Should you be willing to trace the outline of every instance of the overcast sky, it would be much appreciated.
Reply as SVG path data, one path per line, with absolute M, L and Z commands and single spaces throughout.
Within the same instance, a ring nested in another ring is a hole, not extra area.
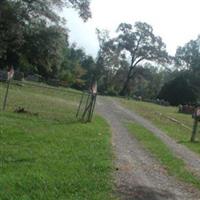
M 125 22 L 133 24 L 137 21 L 148 22 L 153 28 L 155 34 L 161 36 L 167 47 L 168 52 L 173 55 L 175 53 L 177 46 L 182 46 L 191 39 L 195 39 L 200 33 L 200 0 L 91 0 L 92 19 L 85 23 L 80 19 L 75 11 L 71 9 L 64 9 L 63 14 L 67 21 L 67 26 L 70 30 L 70 42 L 76 42 L 79 47 L 83 47 L 87 53 L 92 55 L 95 57 L 98 50 L 98 43 L 95 31 L 96 28 L 109 30 L 111 32 L 115 31 L 117 27 L 121 22 Z

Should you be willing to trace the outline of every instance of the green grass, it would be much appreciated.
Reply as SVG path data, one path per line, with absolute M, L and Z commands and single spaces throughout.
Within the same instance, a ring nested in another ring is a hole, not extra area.
M 158 138 L 152 133 L 148 130 L 146 129 L 142 126 L 136 123 L 132 123 L 127 125 L 131 133 L 133 133 L 137 140 L 141 143 L 144 148 L 148 149 L 148 151 L 154 155 L 156 159 L 158 159 L 161 164 L 163 165 L 170 175 L 174 176 L 180 180 L 185 182 L 191 184 L 200 189 L 200 180 L 197 178 L 190 172 L 186 169 L 184 162 L 180 159 L 174 156 L 170 149 Z
M 0 155 L 0 200 L 52 200 L 56 199 L 63 200 L 108 200 L 112 199 L 112 155 L 110 146 L 110 129 L 106 122 L 101 118 L 97 116 L 94 118 L 93 123 L 87 124 L 82 124 L 75 119 L 75 113 L 80 96 L 80 93 L 72 90 L 66 90 L 49 89 L 26 86 L 20 86 L 12 85 L 9 94 L 9 99 L 7 112 L 0 112 L 0 144 L 1 148 Z M 37 113 L 37 116 L 29 114 L 18 114 L 13 112 L 18 106 L 22 106 L 31 113 Z M 5 90 L 5 85 L 1 84 L 0 90 L 1 98 Z
M 25 109 L 34 113 L 39 114 L 39 117 L 45 120 L 48 119 L 56 120 L 65 122 L 74 120 L 74 111 L 77 107 L 77 105 L 81 95 L 80 92 L 75 91 L 71 89 L 55 88 L 52 87 L 48 89 L 47 88 L 37 87 L 25 84 L 19 85 L 12 84 L 10 87 L 7 104 L 7 108 L 5 109 L 9 112 L 12 112 L 19 107 L 24 107 Z M 5 84 L 0 83 L 0 102 L 2 107 L 5 90 Z M 40 86 L 40 84 L 37 85 Z
M 178 113 L 178 108 L 176 107 L 168 107 L 157 105 L 155 104 L 130 100 L 119 99 L 119 102 L 124 106 L 129 109 L 134 111 L 150 121 L 159 128 L 163 131 L 169 136 L 177 141 L 177 142 L 182 144 L 186 146 L 193 151 L 199 154 L 200 154 L 200 145 L 197 141 L 197 143 L 191 143 L 190 140 L 193 124 L 193 120 L 191 115 L 184 114 Z M 170 117 L 175 119 L 181 122 L 187 126 L 191 128 L 191 130 L 188 129 L 164 117 L 159 115 L 158 113 L 161 113 L 162 115 Z M 197 140 L 200 140 L 200 136 L 199 131 L 197 135 Z

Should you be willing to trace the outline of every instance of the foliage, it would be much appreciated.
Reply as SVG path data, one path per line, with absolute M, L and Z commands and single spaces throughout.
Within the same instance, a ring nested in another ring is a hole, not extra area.
M 158 96 L 161 99 L 163 99 L 169 102 L 170 102 L 171 105 L 177 105 L 181 104 L 183 105 L 187 104 L 194 103 L 197 101 L 197 97 L 195 93 L 194 88 L 190 84 L 189 80 L 187 80 L 185 76 L 180 76 L 165 84 L 161 90 Z
M 24 19 L 26 17 L 24 13 L 24 9 L 19 9 L 21 3 L 17 2 L 13 2 L 5 0 L 0 2 L 0 39 L 1 37 L 0 44 L 0 58 L 1 64 L 4 64 L 3 60 L 4 61 L 10 62 L 15 64 L 17 60 L 18 56 L 18 51 L 24 41 L 23 33 L 25 24 Z M 19 20 L 22 18 L 23 16 L 23 20 Z
M 190 89 L 194 91 L 195 94 L 198 98 L 199 100 L 200 94 L 199 96 L 200 90 L 200 47 L 200 36 L 197 36 L 199 37 L 195 40 L 192 40 L 187 43 L 182 47 L 179 47 L 176 52 L 175 61 L 176 67 L 182 69 L 182 73 L 187 75 L 186 77 L 191 87 Z
M 197 36 L 199 37 L 195 40 L 192 40 L 187 43 L 182 47 L 180 47 L 177 49 L 175 57 L 176 65 L 184 69 L 185 68 L 195 73 L 200 71 L 200 36 Z
M 32 66 L 35 71 L 40 74 L 45 78 L 54 76 L 59 70 L 64 58 L 64 53 L 63 55 L 64 48 L 67 48 L 68 43 L 67 39 L 67 35 L 66 31 L 62 27 L 55 25 L 47 27 L 43 24 L 37 24 L 37 26 L 36 26 L 30 30 L 25 35 L 25 41 L 21 49 L 22 54 L 28 61 Z M 21 62 L 20 65 L 18 66 L 21 66 Z
M 77 49 L 75 45 L 70 46 L 72 47 L 66 48 L 65 47 L 64 54 L 64 60 L 62 64 L 61 65 L 61 69 L 60 69 L 58 78 L 68 83 L 68 85 L 74 87 L 78 89 L 88 89 L 88 88 L 91 83 L 92 78 L 94 75 L 95 65 L 96 67 L 94 59 L 90 56 L 86 55 L 83 49 L 78 48 Z
M 160 71 L 158 68 L 150 64 L 145 64 L 144 66 L 138 67 L 135 70 L 135 74 L 136 74 L 134 79 L 130 81 L 130 85 L 129 87 L 132 92 L 129 94 L 132 96 L 140 96 L 144 99 L 148 99 L 148 100 L 152 99 L 156 99 L 160 90 L 162 86 L 165 82 L 168 75 L 168 72 L 165 70 Z
M 89 9 L 89 0 L 47 0 L 49 1 L 38 0 L 34 1 L 30 0 L 20 0 L 16 1 L 8 0 L 4 0 L 0 2 L 0 39 L 1 37 L 0 46 L 0 64 L 1 68 L 5 68 L 6 65 L 14 65 L 14 67 L 27 73 L 38 73 L 44 76 L 45 78 L 54 76 L 55 78 L 60 69 L 61 65 L 64 60 L 64 49 L 68 47 L 68 36 L 67 29 L 63 26 L 64 24 L 63 20 L 57 15 L 58 10 L 65 6 L 72 7 L 78 11 L 81 18 L 85 21 L 92 15 Z
M 117 36 L 110 39 L 109 35 L 105 32 L 98 32 L 99 36 L 101 50 L 100 51 L 100 56 L 104 62 L 104 69 L 105 66 L 109 67 L 111 74 L 114 75 L 122 68 L 126 69 L 123 80 L 123 85 L 120 92 L 121 95 L 125 95 L 130 94 L 130 83 L 132 79 L 136 77 L 137 68 L 141 66 L 141 63 L 144 63 L 146 61 L 153 61 L 161 63 L 168 62 L 169 58 L 167 53 L 165 49 L 165 45 L 160 37 L 153 35 L 153 28 L 149 24 L 140 22 L 136 22 L 134 26 L 130 25 L 132 24 L 122 23 L 120 24 L 117 30 Z
M 49 1 L 38 0 L 34 1 L 30 0 L 1 0 L 0 5 L 0 68 L 6 68 L 7 65 L 13 65 L 17 70 L 21 71 L 26 75 L 39 74 L 45 79 L 59 79 L 66 85 L 80 89 L 87 89 L 96 78 L 98 80 L 99 92 L 103 94 L 130 96 L 136 95 L 149 99 L 156 98 L 164 84 L 173 80 L 182 74 L 190 90 L 195 94 L 195 98 L 200 99 L 200 50 L 200 35 L 196 40 L 192 40 L 182 47 L 178 48 L 174 59 L 176 68 L 174 71 L 166 68 L 165 63 L 170 63 L 171 58 L 166 51 L 165 45 L 160 37 L 155 35 L 151 26 L 144 22 L 136 22 L 134 25 L 126 23 L 121 23 L 118 28 L 114 37 L 110 37 L 109 32 L 105 30 L 101 31 L 97 29 L 97 33 L 100 48 L 96 60 L 86 54 L 84 50 L 68 44 L 68 31 L 64 26 L 64 20 L 59 17 L 57 13 L 64 7 L 71 7 L 78 11 L 80 16 L 84 21 L 91 17 L 91 13 L 89 9 L 90 0 L 47 0 Z
M 159 94 L 158 97 L 169 101 L 172 105 L 185 104 L 195 103 L 199 100 L 200 96 L 199 94 L 200 92 L 200 39 L 200 35 L 196 40 L 192 40 L 187 43 L 182 47 L 177 48 L 176 54 L 174 59 L 177 70 L 173 72 L 173 79 L 170 80 L 164 85 Z

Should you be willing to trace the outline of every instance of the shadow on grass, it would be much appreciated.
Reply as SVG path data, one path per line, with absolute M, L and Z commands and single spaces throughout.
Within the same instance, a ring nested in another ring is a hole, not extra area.
M 156 188 L 152 188 L 144 186 L 125 186 L 121 185 L 123 186 L 118 187 L 118 192 L 121 198 L 127 200 L 134 200 L 132 199 L 139 200 L 172 200 L 176 200 L 176 199 L 175 195 L 170 192 L 165 190 L 161 190 Z
M 26 163 L 24 162 L 28 163 L 32 163 L 35 162 L 36 159 L 32 158 L 20 158 L 18 159 L 5 159 L 1 160 L 1 163 L 9 164 L 14 163 Z
M 200 144 L 200 141 L 196 141 L 192 142 L 189 140 L 180 140 L 182 141 L 177 141 L 178 144 Z
M 1 112 L 1 117 L 8 117 L 9 119 L 20 120 L 26 120 L 27 122 L 31 122 L 35 124 L 35 125 L 43 123 L 51 123 L 51 125 L 64 125 L 75 124 L 79 124 L 80 122 L 80 120 L 76 119 L 75 114 L 73 113 L 68 114 L 64 115 L 62 113 L 59 117 L 55 116 L 58 113 L 52 113 L 47 116 L 48 115 L 44 115 L 40 113 L 39 113 L 36 115 L 31 115 L 28 113 L 24 113 L 6 112 Z

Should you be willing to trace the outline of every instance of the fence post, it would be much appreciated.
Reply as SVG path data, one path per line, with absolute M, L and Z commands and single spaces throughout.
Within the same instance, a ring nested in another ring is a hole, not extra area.
M 192 130 L 191 142 L 195 142 L 196 134 L 198 126 L 198 122 L 200 119 L 200 107 L 197 107 L 195 110 L 194 114 L 193 115 L 194 119 L 193 132 Z
M 76 115 L 76 119 L 79 115 L 79 114 L 84 97 L 85 93 L 84 91 L 82 94 L 81 101 L 80 101 L 78 109 Z
M 198 120 L 195 116 L 194 122 L 192 134 L 191 138 L 191 142 L 195 142 L 195 140 L 197 129 L 198 124 Z
M 7 84 L 6 91 L 3 104 L 3 111 L 5 111 L 7 103 L 8 93 L 10 85 L 10 80 L 7 80 Z

